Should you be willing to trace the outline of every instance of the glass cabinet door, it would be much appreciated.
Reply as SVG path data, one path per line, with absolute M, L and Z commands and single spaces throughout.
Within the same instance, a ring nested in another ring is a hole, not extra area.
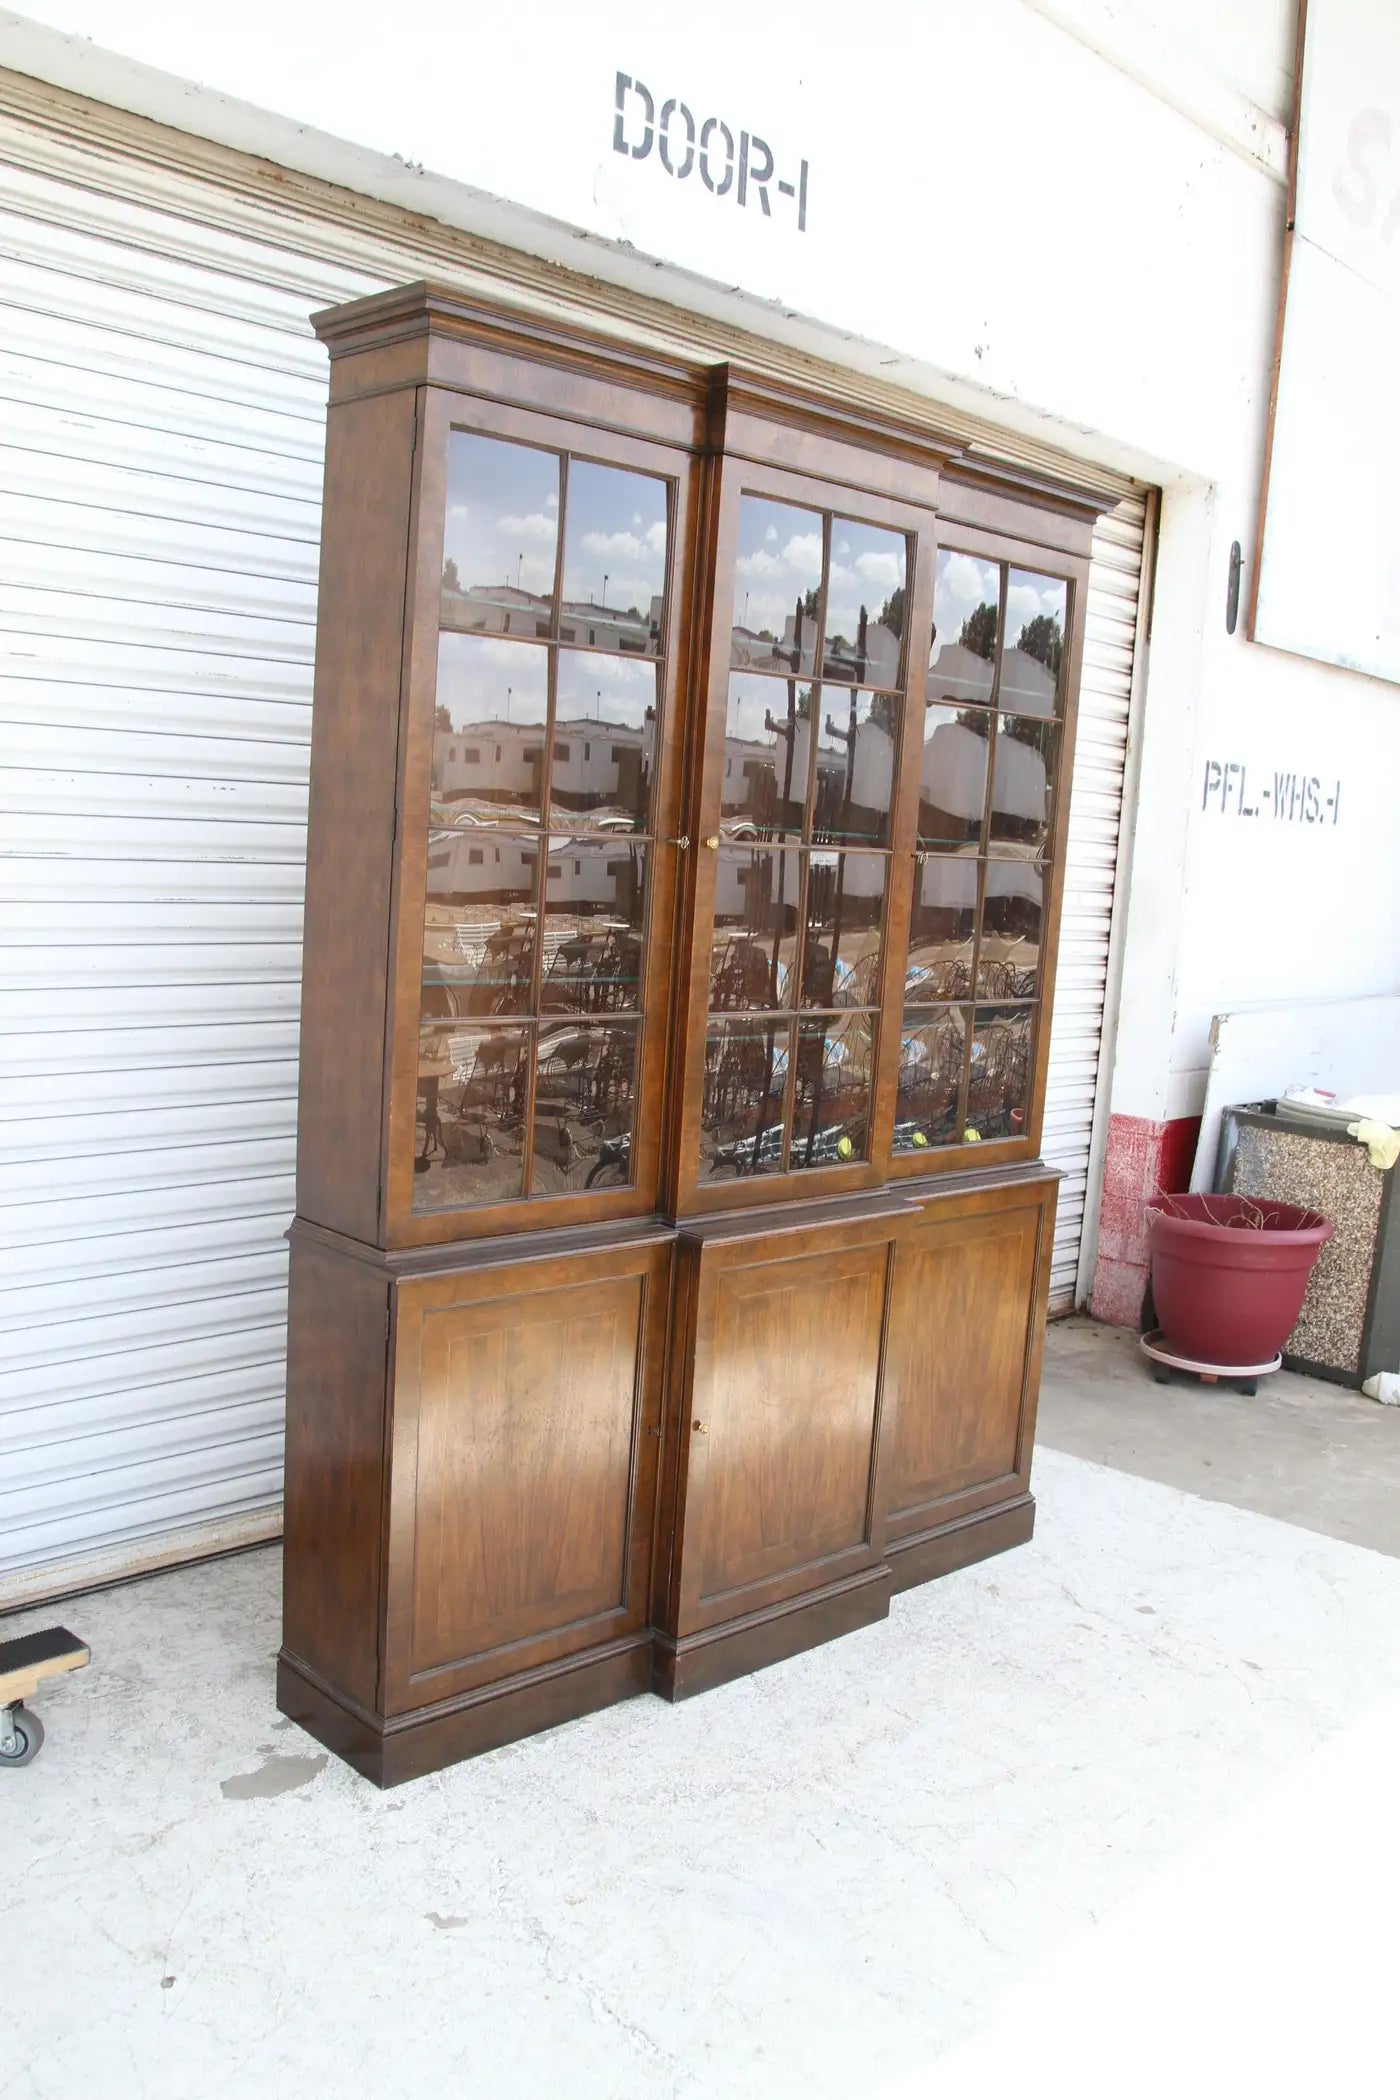
M 636 1177 L 643 1015 L 656 848 L 657 785 L 676 504 L 675 483 L 664 475 L 454 424 L 448 431 L 426 841 L 411 1204 L 414 1217 L 631 1188 Z
M 1044 967 L 1071 613 L 1071 583 L 1065 578 L 945 545 L 937 555 L 933 624 L 925 700 L 916 843 L 893 1144 L 894 1157 L 916 1158 L 940 1147 L 1020 1139 L 1028 1135 L 1038 1028 L 1047 988 Z
M 722 750 L 711 735 L 709 808 L 717 805 L 717 829 L 707 842 L 712 888 L 695 1187 L 713 1193 L 746 1181 L 861 1165 L 872 1160 L 880 1013 L 895 812 L 909 655 L 906 629 L 916 542 L 913 531 L 851 515 L 834 487 L 816 504 L 747 489 L 737 499 L 730 631 L 711 645 L 726 651 L 722 704 L 714 681 L 710 700 L 724 710 Z

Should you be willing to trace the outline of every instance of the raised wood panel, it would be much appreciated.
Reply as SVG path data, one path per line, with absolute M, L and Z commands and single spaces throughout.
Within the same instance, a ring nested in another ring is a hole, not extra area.
M 706 1369 L 694 1383 L 694 1415 L 707 1426 L 691 1440 L 692 1490 L 702 1497 L 701 1604 L 811 1567 L 820 1581 L 819 1564 L 868 1545 L 888 1248 L 882 1244 L 837 1254 L 819 1253 L 748 1269 L 723 1269 L 714 1281 L 713 1324 Z
M 431 1312 L 424 1317 L 419 1372 L 411 1668 L 428 1670 L 626 1609 L 629 1528 L 643 1313 L 643 1279 L 636 1275 Z
M 884 1443 L 890 1538 L 938 1521 L 937 1505 L 973 1489 L 1010 1488 L 1022 1466 L 1022 1431 L 1035 1326 L 1035 1281 L 1043 1210 L 1038 1203 L 983 1217 L 929 1218 L 906 1234 L 896 1256 L 891 1318 L 899 1359 L 898 1399 Z

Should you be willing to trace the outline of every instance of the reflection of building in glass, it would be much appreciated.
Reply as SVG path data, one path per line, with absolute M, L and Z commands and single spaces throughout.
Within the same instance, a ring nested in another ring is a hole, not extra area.
M 986 793 L 990 716 L 971 716 L 940 722 L 924 742 L 921 772 L 919 832 L 923 840 L 974 841 L 981 833 Z M 1039 843 L 1049 818 L 1051 778 L 1047 755 L 1053 732 L 1040 718 L 998 716 L 991 817 L 991 837 Z
M 598 717 L 561 719 L 556 722 L 551 785 L 552 805 L 566 813 L 600 812 L 612 807 L 628 828 L 648 807 L 655 728 L 654 710 L 649 707 L 642 727 Z M 538 723 L 524 725 L 490 719 L 451 729 L 440 728 L 434 733 L 433 794 L 445 805 L 462 804 L 527 805 L 539 810 L 545 731 Z M 464 809 L 455 814 L 469 819 L 471 811 Z
M 821 712 L 812 824 L 814 838 L 884 838 L 892 802 L 896 754 L 897 704 L 847 687 L 793 693 L 774 681 L 775 698 L 787 694 L 786 705 L 765 711 L 765 737 L 727 735 L 721 802 L 726 834 L 761 838 L 801 828 L 811 755 L 812 706 Z
M 814 838 L 883 838 L 892 806 L 896 753 L 897 703 L 850 688 L 834 692 L 825 689 L 819 697 L 823 704 L 822 726 L 817 751 L 817 776 L 813 815 Z
M 994 662 L 959 642 L 949 642 L 941 647 L 928 675 L 927 694 L 930 701 L 943 701 L 955 705 L 989 705 L 994 678 Z
M 990 704 L 994 664 L 958 641 L 942 645 L 929 670 L 927 692 L 930 701 L 962 706 Z M 996 705 L 1006 711 L 1048 718 L 1054 715 L 1058 682 L 1054 673 L 1035 657 L 1018 648 L 1003 650 Z
M 448 631 L 497 635 L 535 640 L 553 639 L 553 597 L 519 589 L 507 583 L 454 588 L 445 579 L 441 595 L 440 623 Z M 646 614 L 638 606 L 621 609 L 592 602 L 565 602 L 561 609 L 557 639 L 564 644 L 623 654 L 656 654 L 659 644 L 664 599 L 660 594 L 651 596 Z
M 1018 648 L 1003 651 L 997 698 L 997 706 L 1004 711 L 1047 718 L 1054 715 L 1058 680 L 1054 673 L 1035 657 Z
M 823 677 L 830 679 L 887 689 L 895 686 L 899 679 L 901 651 L 900 636 L 888 626 L 869 617 L 863 605 L 859 612 L 857 629 L 854 638 L 828 631 L 823 644 Z
M 893 688 L 900 680 L 901 636 L 882 622 L 870 620 L 866 608 L 860 608 L 855 636 L 829 632 L 823 642 L 822 677 L 839 682 Z M 800 598 L 785 618 L 781 636 L 736 623 L 731 632 L 731 664 L 734 670 L 810 676 L 813 669 L 816 623 L 815 611 Z
M 986 794 L 990 717 L 975 717 L 967 721 L 955 719 L 941 722 L 925 740 L 922 759 L 919 825 L 920 838 L 934 841 L 976 840 L 981 834 Z

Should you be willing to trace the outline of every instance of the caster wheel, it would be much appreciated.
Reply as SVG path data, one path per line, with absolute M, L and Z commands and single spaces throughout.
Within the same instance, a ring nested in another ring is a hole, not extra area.
M 44 1730 L 39 1718 L 17 1703 L 10 1709 L 9 1718 L 13 1733 L 8 1747 L 0 1743 L 0 1766 L 15 1767 L 29 1764 L 37 1755 L 44 1739 Z
M 1157 1368 L 1152 1372 L 1154 1383 L 1164 1386 L 1171 1384 L 1171 1372 L 1164 1368 Z
M 1257 1396 L 1257 1385 L 1255 1379 L 1240 1380 L 1236 1388 L 1242 1396 L 1253 1397 Z

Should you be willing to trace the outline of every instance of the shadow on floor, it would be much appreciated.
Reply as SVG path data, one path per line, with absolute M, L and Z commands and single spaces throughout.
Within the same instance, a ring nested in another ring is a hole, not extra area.
M 1179 1378 L 1167 1387 L 1157 1385 L 1132 1333 L 1078 1317 L 1053 1324 L 1048 1334 L 1036 1438 L 1044 1446 L 1400 1558 L 1400 1409 L 1383 1407 L 1347 1387 L 1282 1371 L 1260 1381 L 1256 1397 Z

